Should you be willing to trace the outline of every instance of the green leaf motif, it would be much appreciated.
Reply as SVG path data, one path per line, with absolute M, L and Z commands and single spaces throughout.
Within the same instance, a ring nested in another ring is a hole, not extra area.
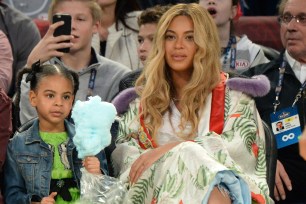
M 176 198 L 177 196 L 181 194 L 181 193 L 184 188 L 184 182 L 182 179 L 180 180 L 177 179 L 180 178 L 182 178 L 176 174 L 171 175 L 169 171 L 167 171 L 166 177 L 164 182 L 159 193 L 167 192 L 170 197 L 172 198 Z M 159 195 L 159 197 L 161 196 L 163 195 Z
M 260 145 L 259 147 L 259 151 L 256 165 L 255 169 L 256 171 L 255 173 L 257 176 L 264 177 L 266 176 L 266 155 L 264 150 L 263 145 Z
M 200 167 L 198 170 L 198 172 L 195 180 L 194 183 L 199 189 L 204 189 L 208 184 L 208 183 L 210 180 L 211 174 L 210 176 L 209 169 L 207 167 L 201 166 Z
M 122 116 L 120 120 L 119 125 L 117 141 L 121 143 L 129 140 L 131 138 L 127 138 L 127 137 L 132 131 L 129 127 L 130 122 L 134 119 L 135 116 L 137 116 L 138 112 L 137 106 L 130 106 L 130 109 Z
M 225 107 L 224 118 L 226 119 L 228 118 L 229 110 L 230 112 L 231 102 L 231 97 L 229 95 L 229 91 L 227 87 L 225 94 L 225 105 L 224 109 Z
M 242 115 L 240 117 L 236 118 L 233 124 L 233 130 L 239 133 L 249 153 L 252 154 L 252 145 L 254 142 L 256 138 L 256 135 L 257 129 L 255 121 L 250 119 L 251 118 L 253 118 L 253 113 L 250 108 L 249 106 L 241 106 L 241 110 L 243 110 L 243 113 L 239 113 Z
M 181 174 L 183 174 L 186 168 L 186 166 L 184 162 L 181 158 L 182 157 L 179 157 L 178 162 L 178 172 Z
M 160 187 L 156 187 L 153 192 L 153 198 L 157 198 L 160 193 L 161 189 Z
M 149 183 L 149 180 L 145 179 L 141 179 L 136 183 L 134 184 L 133 189 L 134 192 L 132 197 L 131 198 L 132 203 L 145 203 L 145 200 L 147 196 Z
M 221 136 L 223 137 L 221 138 L 223 138 L 230 142 L 233 140 L 234 136 L 234 131 L 232 130 L 228 130 L 230 131 L 223 132 Z
M 221 164 L 225 164 L 226 158 L 227 158 L 227 154 L 223 153 L 222 149 L 221 151 L 220 149 L 217 154 L 216 152 L 216 156 L 218 160 Z

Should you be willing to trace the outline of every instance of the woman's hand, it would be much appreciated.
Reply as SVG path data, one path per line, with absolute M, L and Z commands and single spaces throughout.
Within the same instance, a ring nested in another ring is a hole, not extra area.
M 55 204 L 55 197 L 57 194 L 57 192 L 53 192 L 47 197 L 42 198 L 41 202 L 39 203 L 42 204 Z
M 94 174 L 101 174 L 100 166 L 100 162 L 98 158 L 94 156 L 89 156 L 91 157 L 86 157 L 83 161 L 83 165 L 88 172 Z
M 130 174 L 129 173 L 130 183 L 132 184 L 136 183 L 139 178 L 143 173 L 146 170 L 151 167 L 154 162 L 155 162 L 160 158 L 167 152 L 174 147 L 180 143 L 181 142 L 176 142 L 174 143 L 170 143 L 156 148 L 146 152 L 141 155 L 140 156 L 139 158 L 135 160 L 131 167 Z
M 53 57 L 62 57 L 65 53 L 58 51 L 57 50 L 57 49 L 64 48 L 70 48 L 73 44 L 70 42 L 64 42 L 62 41 L 70 40 L 74 37 L 71 35 L 65 35 L 54 37 L 53 34 L 56 28 L 64 24 L 65 23 L 61 21 L 53 24 L 49 26 L 49 28 L 47 32 L 44 36 L 34 48 L 30 54 L 27 61 L 27 67 L 29 67 L 35 62 L 39 60 L 40 60 L 41 64 L 47 61 Z
M 291 181 L 285 169 L 282 164 L 278 159 L 277 162 L 275 179 L 274 196 L 277 201 L 281 200 L 279 199 L 285 200 L 286 198 L 286 194 L 284 188 L 283 183 L 285 184 L 287 189 L 290 191 L 292 190 L 292 186 Z

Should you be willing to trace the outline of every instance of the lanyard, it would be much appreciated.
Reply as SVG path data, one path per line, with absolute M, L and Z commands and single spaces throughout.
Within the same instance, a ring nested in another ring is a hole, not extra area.
M 273 102 L 274 108 L 274 113 L 275 113 L 277 108 L 280 104 L 279 97 L 282 87 L 283 81 L 286 65 L 287 65 L 287 61 L 285 59 L 285 54 L 283 60 L 279 69 L 279 78 L 278 83 L 275 89 L 275 93 L 276 95 L 274 104 Z M 292 105 L 292 107 L 295 106 L 296 102 L 301 98 L 303 90 L 306 88 L 306 81 L 305 81 L 300 88 L 298 92 Z
M 306 81 L 304 81 L 304 82 L 300 88 L 298 94 L 296 96 L 292 106 L 294 106 L 299 99 L 301 98 L 303 90 L 306 88 Z
M 231 36 L 229 40 L 228 44 L 223 53 L 224 56 L 223 65 L 225 65 L 227 61 L 227 55 L 230 49 L 231 52 L 230 59 L 230 69 L 235 69 L 236 65 L 235 67 L 236 57 L 236 38 L 235 36 Z
M 97 72 L 96 69 L 92 69 L 91 72 L 88 85 L 88 90 L 86 98 L 86 100 L 89 100 L 89 96 L 92 96 L 93 95 L 93 91 L 95 83 L 96 75 Z

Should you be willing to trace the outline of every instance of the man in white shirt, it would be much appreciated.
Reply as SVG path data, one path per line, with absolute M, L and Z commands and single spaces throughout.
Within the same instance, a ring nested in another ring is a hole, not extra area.
M 306 121 L 306 82 L 305 84 L 306 76 L 306 0 L 281 0 L 279 10 L 280 32 L 283 45 L 286 49 L 277 60 L 261 65 L 256 66 L 243 73 L 248 76 L 263 74 L 267 76 L 271 82 L 271 89 L 268 95 L 256 99 L 256 104 L 259 112 L 263 120 L 270 125 L 276 138 L 278 149 L 278 155 L 277 166 L 275 174 L 275 188 L 271 189 L 276 203 L 305 203 L 306 199 L 306 193 L 301 189 L 306 189 L 306 162 L 299 154 L 299 150 L 298 141 Z M 276 125 L 279 121 L 283 121 L 284 130 L 278 132 Z

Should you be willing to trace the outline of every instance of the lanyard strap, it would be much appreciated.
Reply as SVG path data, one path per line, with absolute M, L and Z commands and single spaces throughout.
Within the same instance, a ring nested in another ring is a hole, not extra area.
M 275 95 L 276 93 L 274 104 L 273 102 L 274 108 L 274 112 L 275 114 L 278 105 L 280 105 L 279 97 L 282 87 L 283 79 L 285 70 L 287 63 L 286 59 L 285 61 L 285 56 L 284 54 L 284 58 L 279 69 L 279 78 L 278 83 L 275 89 Z
M 304 81 L 304 82 L 300 88 L 298 94 L 296 96 L 292 106 L 293 107 L 300 98 L 301 98 L 303 90 L 306 88 L 306 81 Z
M 227 60 L 227 55 L 230 50 L 231 55 L 230 53 L 230 69 L 235 69 L 236 65 L 235 66 L 236 58 L 236 37 L 234 36 L 230 36 L 230 38 L 227 46 L 224 50 L 223 55 L 224 57 L 223 64 L 225 67 Z
M 236 61 L 236 38 L 237 37 L 233 36 L 231 38 L 231 44 L 232 42 L 231 47 L 231 54 L 230 63 L 230 67 L 231 69 L 235 69 L 236 65 L 235 63 Z
M 278 83 L 275 89 L 275 95 L 276 93 L 275 102 L 273 103 L 274 107 L 274 113 L 275 113 L 277 108 L 280 104 L 279 97 L 282 87 L 285 70 L 287 63 L 287 61 L 285 59 L 285 54 L 283 60 L 279 69 L 279 78 Z M 298 92 L 292 105 L 292 107 L 295 106 L 296 102 L 301 98 L 303 90 L 306 88 L 306 81 L 305 81 L 300 88 Z
M 88 84 L 88 90 L 86 98 L 86 100 L 89 100 L 89 97 L 93 95 L 93 90 L 95 85 L 96 73 L 97 73 L 96 69 L 91 69 L 91 72 Z

